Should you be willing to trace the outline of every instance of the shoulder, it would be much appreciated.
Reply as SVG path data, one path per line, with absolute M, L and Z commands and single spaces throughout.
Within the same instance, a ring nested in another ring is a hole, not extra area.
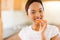
M 27 26 L 23 28 L 22 28 L 19 33 L 18 35 L 21 37 L 26 35 L 28 32 L 30 28 L 31 27 Z
M 52 31 L 57 32 L 59 32 L 58 27 L 53 25 L 47 25 L 47 28 Z
M 27 26 L 21 29 L 19 34 L 24 33 L 30 28 Z
M 48 27 L 51 34 L 50 36 L 53 37 L 59 34 L 59 30 L 58 30 L 57 26 L 51 25 L 46 26 Z

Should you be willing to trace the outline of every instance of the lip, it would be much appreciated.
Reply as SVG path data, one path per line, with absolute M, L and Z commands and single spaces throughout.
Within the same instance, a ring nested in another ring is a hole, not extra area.
M 33 20 L 39 20 L 37 19 L 41 20 L 43 18 L 36 18 Z
M 34 19 L 34 20 L 36 23 L 40 23 L 40 20 L 42 20 L 42 18 L 36 19 L 38 18 Z
M 40 23 L 41 21 L 41 19 L 36 19 L 35 21 L 36 23 Z

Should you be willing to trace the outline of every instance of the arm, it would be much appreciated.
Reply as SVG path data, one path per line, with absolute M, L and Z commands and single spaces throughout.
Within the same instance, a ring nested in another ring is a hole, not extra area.
M 44 33 L 45 30 L 47 25 L 46 21 L 43 20 L 42 23 L 43 23 L 43 27 L 41 23 L 40 24 L 40 28 L 39 28 L 41 40 L 46 40 Z
M 20 40 L 21 40 L 20 36 L 19 39 Z
M 55 36 L 49 40 L 59 40 L 60 40 L 60 38 L 58 39 L 58 35 Z
M 46 40 L 44 34 L 42 33 L 40 34 L 41 40 Z

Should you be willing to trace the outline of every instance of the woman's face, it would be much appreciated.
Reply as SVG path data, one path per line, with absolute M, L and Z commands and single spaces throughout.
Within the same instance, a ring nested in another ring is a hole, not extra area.
M 43 8 L 41 4 L 37 2 L 34 2 L 29 6 L 28 11 L 28 15 L 33 22 L 35 22 L 35 20 L 39 19 L 43 19 Z

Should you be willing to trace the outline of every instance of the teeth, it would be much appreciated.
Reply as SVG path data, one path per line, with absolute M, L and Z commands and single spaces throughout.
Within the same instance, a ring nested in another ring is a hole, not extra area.
M 33 20 L 41 19 L 43 18 L 36 18 Z

